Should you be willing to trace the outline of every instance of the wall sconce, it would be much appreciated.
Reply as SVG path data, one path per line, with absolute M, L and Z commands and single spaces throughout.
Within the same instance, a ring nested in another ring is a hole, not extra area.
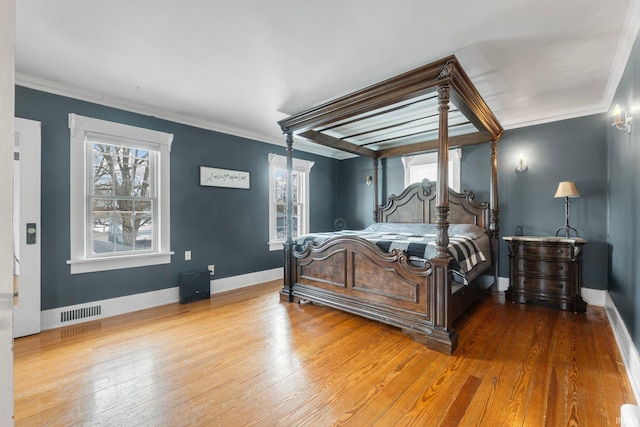
M 517 162 L 515 167 L 515 171 L 520 173 L 526 171 L 528 168 L 528 166 L 522 154 L 521 154 L 518 162 Z
M 624 120 L 622 117 L 622 111 L 619 105 L 616 104 L 613 111 L 613 122 L 611 125 L 616 127 L 618 129 L 623 131 L 628 134 L 632 133 L 631 132 L 632 126 L 631 124 L 632 118 L 625 109 L 624 114 Z
M 373 180 L 372 176 L 367 176 L 366 179 L 366 185 L 369 186 L 371 185 Z

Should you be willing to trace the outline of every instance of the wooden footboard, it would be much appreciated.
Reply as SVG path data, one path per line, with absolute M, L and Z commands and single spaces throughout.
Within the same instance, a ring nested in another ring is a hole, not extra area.
M 452 326 L 455 314 L 451 307 L 451 286 L 447 265 L 439 265 L 437 258 L 423 267 L 417 267 L 409 263 L 405 253 L 401 251 L 383 252 L 366 240 L 351 236 L 340 236 L 328 240 L 317 246 L 309 245 L 301 252 L 292 251 L 291 270 L 291 283 L 283 288 L 283 299 L 291 301 L 307 300 L 336 308 L 401 328 L 405 332 L 413 336 L 415 340 L 441 352 L 451 354 L 457 346 L 457 335 Z

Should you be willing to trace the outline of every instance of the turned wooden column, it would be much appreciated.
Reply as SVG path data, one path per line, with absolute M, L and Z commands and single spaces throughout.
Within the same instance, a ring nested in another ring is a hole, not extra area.
M 284 280 L 283 289 L 281 293 L 281 300 L 293 301 L 293 296 L 292 292 L 293 286 L 293 201 L 293 180 L 292 176 L 293 166 L 292 148 L 293 144 L 292 132 L 287 132 L 286 141 L 286 145 L 287 159 L 286 163 L 287 171 L 287 191 L 286 195 L 287 199 L 286 210 L 286 236 L 284 244 Z
M 448 229 L 449 225 L 448 218 L 449 208 L 448 175 L 448 119 L 450 88 L 449 84 L 444 84 L 438 88 L 439 112 L 438 167 L 436 191 L 435 223 L 436 227 L 436 257 L 431 260 L 433 267 L 432 277 L 434 288 L 431 302 L 431 311 L 433 315 L 434 328 L 427 340 L 427 345 L 431 348 L 451 354 L 457 346 L 457 335 L 452 326 L 452 311 L 450 305 L 451 284 L 448 268 L 450 257 L 448 249 L 449 242 Z
M 491 182 L 490 195 L 489 226 L 489 234 L 491 241 L 491 247 L 494 272 L 494 284 L 490 289 L 494 292 L 498 292 L 499 262 L 499 249 L 500 245 L 499 234 L 499 213 L 498 190 L 497 163 L 497 153 L 498 141 L 493 139 L 490 143 Z
M 449 258 L 448 247 L 449 243 L 448 228 L 449 224 L 448 219 L 449 206 L 448 179 L 448 119 L 450 92 L 450 86 L 447 84 L 438 87 L 439 113 L 438 163 L 438 172 L 436 192 L 436 221 L 435 221 L 437 232 L 435 241 L 436 245 L 436 256 L 439 258 Z
M 499 229 L 498 219 L 499 215 L 498 194 L 497 160 L 497 151 L 498 141 L 496 140 L 490 142 L 490 146 L 491 152 L 490 156 L 491 168 L 491 177 L 490 200 L 490 222 L 489 226 L 490 238 L 498 239 Z
M 378 182 L 378 173 L 379 161 L 377 157 L 373 157 L 373 176 L 374 198 L 373 220 L 375 224 L 379 221 L 378 214 L 379 207 L 378 204 L 379 183 Z

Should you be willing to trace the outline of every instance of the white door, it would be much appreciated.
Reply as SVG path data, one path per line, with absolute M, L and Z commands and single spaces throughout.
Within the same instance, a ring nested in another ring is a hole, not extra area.
M 41 164 L 40 151 L 40 122 L 17 118 L 14 122 L 15 137 L 14 160 L 14 202 L 13 225 L 13 247 L 14 257 L 13 261 L 14 309 L 13 338 L 34 334 L 40 332 L 41 293 L 40 240 L 40 168 Z

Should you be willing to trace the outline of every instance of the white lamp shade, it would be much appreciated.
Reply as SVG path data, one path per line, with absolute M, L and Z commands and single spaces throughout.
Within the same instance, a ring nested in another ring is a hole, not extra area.
M 571 197 L 569 198 L 581 197 L 575 185 L 572 181 L 564 181 L 559 183 L 557 190 L 554 197 L 556 198 Z

